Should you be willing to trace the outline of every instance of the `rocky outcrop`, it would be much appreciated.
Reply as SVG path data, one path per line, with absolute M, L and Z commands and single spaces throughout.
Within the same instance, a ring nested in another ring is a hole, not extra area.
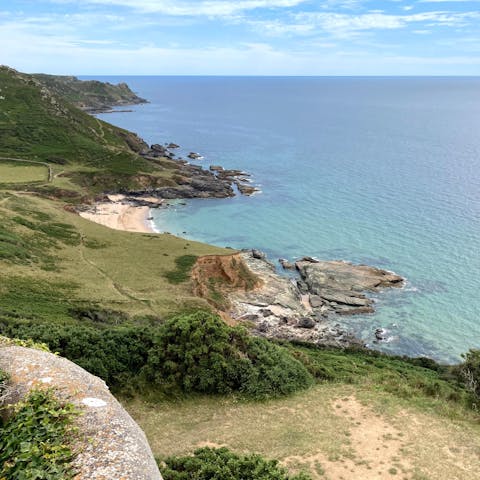
M 75 420 L 79 428 L 74 450 L 78 453 L 73 461 L 76 472 L 75 480 L 158 480 L 162 479 L 144 433 L 111 394 L 103 381 L 87 372 L 72 362 L 48 352 L 15 346 L 2 346 L 0 350 L 0 368 L 10 376 L 9 386 L 2 396 L 5 405 L 15 404 L 26 396 L 30 390 L 37 388 L 42 389 L 53 388 L 54 393 L 60 400 L 74 404 L 81 413 Z
M 309 296 L 302 293 L 297 286 L 295 280 L 277 274 L 275 267 L 264 258 L 256 252 L 247 251 L 240 254 L 243 261 L 261 282 L 252 290 L 232 291 L 229 296 L 229 316 L 240 323 L 245 322 L 253 327 L 253 333 L 270 338 L 282 339 L 312 343 L 318 345 L 341 347 L 346 347 L 354 345 L 362 345 L 362 343 L 334 322 L 324 316 L 321 309 L 317 311 L 310 305 Z
M 388 271 L 365 265 L 357 265 L 343 261 L 321 261 L 311 258 L 305 258 L 295 263 L 295 265 L 301 276 L 301 287 L 306 289 L 310 297 L 310 303 L 313 308 L 323 310 L 322 314 L 336 313 L 342 315 L 348 315 L 370 313 L 374 313 L 373 300 L 367 297 L 363 292 L 368 291 L 378 291 L 385 288 L 400 287 L 404 285 L 404 279 L 398 275 Z
M 362 345 L 360 341 L 344 330 L 335 320 L 337 315 L 349 315 L 374 313 L 373 301 L 362 292 L 380 290 L 384 288 L 402 286 L 405 281 L 402 277 L 387 271 L 368 266 L 339 261 L 319 261 L 309 256 L 293 264 L 284 259 L 279 260 L 284 269 L 297 269 L 301 278 L 295 278 L 279 275 L 263 253 L 256 250 L 241 253 L 247 267 L 262 281 L 258 287 L 249 291 L 235 291 L 230 294 L 230 317 L 238 321 L 254 325 L 254 332 L 267 337 L 307 342 L 319 345 L 342 347 L 354 345 Z

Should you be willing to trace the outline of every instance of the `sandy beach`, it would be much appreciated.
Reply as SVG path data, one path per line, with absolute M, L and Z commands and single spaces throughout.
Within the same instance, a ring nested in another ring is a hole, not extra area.
M 121 198 L 111 198 L 111 202 L 98 203 L 89 210 L 84 212 L 80 212 L 81 217 L 113 229 L 132 232 L 149 233 L 155 233 L 148 220 L 150 208 L 146 206 L 134 206 L 127 203 L 122 203 Z

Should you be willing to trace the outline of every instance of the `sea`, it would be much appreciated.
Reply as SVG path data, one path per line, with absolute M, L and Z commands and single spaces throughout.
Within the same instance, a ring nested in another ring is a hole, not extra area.
M 98 117 L 137 133 L 150 143 L 175 142 L 182 146 L 177 153 L 183 157 L 192 150 L 205 157 L 197 162 L 203 166 L 217 165 L 246 171 L 261 192 L 253 196 L 178 202 L 168 209 L 153 211 L 156 228 L 187 238 L 234 248 L 259 248 L 275 263 L 279 258 L 294 260 L 305 255 L 327 260 L 338 259 L 364 263 L 393 271 L 407 278 L 406 288 L 375 293 L 376 314 L 342 318 L 337 320 L 373 348 L 408 356 L 428 356 L 443 362 L 456 362 L 469 348 L 480 348 L 480 77 L 410 77 L 124 77 L 94 77 L 111 83 L 124 82 L 151 103 L 122 108 Z M 380 327 L 388 330 L 389 342 L 374 344 L 374 331 Z

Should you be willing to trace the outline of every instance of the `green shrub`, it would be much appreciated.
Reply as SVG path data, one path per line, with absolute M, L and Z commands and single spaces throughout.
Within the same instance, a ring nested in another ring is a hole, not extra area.
M 219 393 L 228 393 L 238 391 L 255 398 L 265 398 L 285 395 L 312 385 L 313 379 L 302 364 L 296 360 L 283 348 L 263 339 L 250 337 L 244 329 L 228 327 L 220 317 L 206 312 L 198 312 L 194 314 L 180 316 L 165 323 L 160 329 L 149 355 L 148 363 L 144 371 L 147 378 L 163 389 L 179 388 L 186 392 Z
M 69 404 L 62 405 L 55 400 L 50 392 L 38 391 L 33 391 L 25 401 L 16 405 L 13 416 L 0 427 L 0 478 L 11 480 L 67 480 L 73 478 L 73 474 L 71 462 L 73 454 L 69 444 L 74 431 L 72 421 L 75 414 L 73 406 Z
M 237 455 L 225 448 L 214 449 L 210 448 L 203 448 L 196 451 L 193 456 L 167 458 L 160 466 L 164 480 L 307 480 L 311 478 L 305 474 L 291 475 L 283 468 L 279 466 L 277 460 L 267 460 L 258 455 L 254 454 L 243 456 Z
M 75 324 L 64 325 L 57 323 L 40 322 L 10 319 L 3 319 L 0 323 L 0 333 L 11 338 L 20 338 L 29 339 L 46 344 L 51 350 L 58 353 L 74 362 L 91 373 L 102 378 L 111 386 L 122 386 L 136 376 L 140 370 L 147 362 L 148 353 L 153 345 L 152 341 L 153 331 L 147 327 L 121 327 L 97 328 Z

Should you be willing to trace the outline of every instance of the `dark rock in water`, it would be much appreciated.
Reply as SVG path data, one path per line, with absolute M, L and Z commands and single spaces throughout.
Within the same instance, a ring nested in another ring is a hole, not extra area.
M 168 149 L 175 149 L 180 148 L 180 146 L 174 143 L 169 143 L 167 146 Z
M 324 289 L 359 292 L 368 290 L 371 291 L 377 291 L 383 288 L 394 287 L 398 287 L 403 285 L 404 279 L 396 274 L 377 268 L 364 265 L 355 265 L 349 262 L 337 261 L 316 261 L 312 262 L 306 259 L 296 262 L 296 266 L 304 280 L 306 281 L 313 293 L 317 292 Z
M 386 329 L 381 328 L 377 328 L 375 331 L 375 336 L 376 340 L 380 341 L 384 341 L 387 340 L 388 336 L 388 333 Z
M 256 187 L 253 187 L 247 184 L 243 184 L 238 181 L 234 181 L 238 189 L 242 195 L 250 196 L 259 191 Z
M 315 263 L 319 263 L 320 261 L 314 258 L 309 256 L 304 256 L 306 257 L 302 257 L 298 262 L 304 262 Z
M 252 253 L 253 258 L 263 260 L 265 260 L 266 256 L 264 252 L 261 251 L 256 249 L 252 249 L 251 253 Z
M 369 314 L 374 313 L 374 308 L 370 306 L 340 306 L 335 309 L 335 313 L 339 315 L 352 315 Z
M 162 154 L 168 151 L 167 150 L 165 147 L 165 146 L 158 144 L 152 144 L 150 148 L 151 148 L 152 151 L 157 152 Z
M 314 319 L 310 317 L 303 317 L 298 321 L 297 326 L 299 328 L 311 329 L 315 327 L 316 323 Z
M 191 152 L 186 156 L 191 159 L 196 160 L 203 158 L 202 155 L 199 154 L 194 152 Z
M 364 265 L 356 265 L 341 261 L 320 261 L 305 256 L 302 260 L 298 261 L 295 265 L 300 274 L 302 280 L 297 283 L 301 293 L 309 293 L 312 307 L 317 309 L 323 299 L 324 304 L 340 315 L 352 315 L 374 313 L 373 300 L 365 296 L 361 291 L 378 291 L 384 288 L 403 286 L 404 279 L 396 274 L 376 268 Z
M 212 165 L 209 167 L 210 171 L 215 172 L 220 172 L 224 170 L 225 169 L 221 166 L 216 165 Z
M 287 260 L 285 259 L 279 259 L 279 262 L 283 269 L 288 270 L 293 270 L 295 269 L 295 265 Z

